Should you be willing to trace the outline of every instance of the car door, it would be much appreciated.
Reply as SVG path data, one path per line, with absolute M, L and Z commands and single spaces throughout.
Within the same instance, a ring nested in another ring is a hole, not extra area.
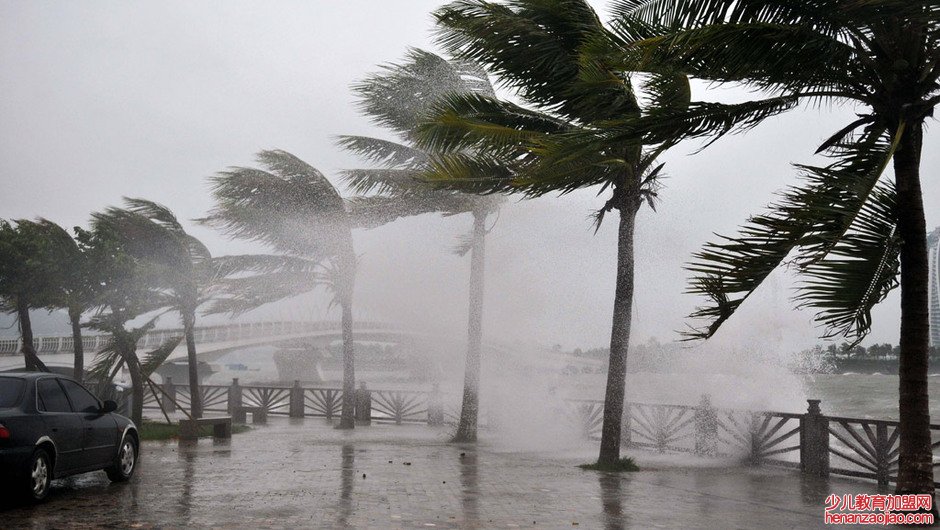
M 51 377 L 38 380 L 36 384 L 37 400 L 37 407 L 47 430 L 47 434 L 55 444 L 56 452 L 55 475 L 60 476 L 84 467 L 82 455 L 82 448 L 84 441 L 84 423 L 80 415 L 73 412 L 69 401 L 64 390 L 55 378 Z
M 62 377 L 59 381 L 64 389 L 71 403 L 73 410 L 80 415 L 84 423 L 85 431 L 83 446 L 83 459 L 88 465 L 100 468 L 105 467 L 113 462 L 117 453 L 118 433 L 116 422 L 110 413 L 105 414 L 101 413 L 101 404 L 98 399 L 78 383 Z

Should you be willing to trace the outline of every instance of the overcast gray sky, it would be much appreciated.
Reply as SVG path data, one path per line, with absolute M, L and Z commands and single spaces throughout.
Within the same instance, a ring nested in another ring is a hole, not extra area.
M 229 165 L 250 165 L 254 153 L 267 147 L 289 150 L 336 179 L 339 170 L 359 163 L 333 145 L 336 134 L 385 135 L 357 113 L 348 87 L 380 63 L 399 60 L 409 45 L 433 49 L 430 12 L 441 2 L 417 0 L 400 1 L 132 2 L 100 1 L 53 2 L 0 0 L 0 218 L 46 217 L 68 226 L 87 223 L 89 212 L 119 203 L 122 196 L 140 196 L 169 205 L 183 220 L 202 216 L 212 204 L 205 178 Z M 725 138 L 699 155 L 689 156 L 699 145 L 681 146 L 665 156 L 669 178 L 657 213 L 645 210 L 639 215 L 635 340 L 672 340 L 697 300 L 683 293 L 686 275 L 681 266 L 712 232 L 728 233 L 771 200 L 775 191 L 796 180 L 789 162 L 807 162 L 817 145 L 852 117 L 852 109 L 809 108 L 777 118 L 748 135 Z M 588 190 L 566 197 L 507 203 L 492 231 L 487 252 L 485 332 L 491 338 L 586 347 L 605 345 L 608 340 L 616 255 L 616 223 L 610 221 L 594 236 L 587 216 L 604 201 Z M 469 218 L 428 216 L 357 234 L 357 250 L 362 256 L 356 311 L 358 318 L 396 320 L 407 326 L 464 332 L 469 261 L 450 254 L 456 237 L 469 229 Z M 813 344 L 818 333 L 808 313 L 792 311 L 790 279 L 778 273 L 714 340 L 719 348 L 761 343 L 761 347 L 793 349 Z M 939 136 L 929 131 L 924 151 L 924 188 L 929 227 L 940 224 Z M 249 318 L 331 318 L 321 297 L 307 297 L 261 311 Z M 898 321 L 896 293 L 878 309 L 872 340 L 896 342 Z M 244 251 L 248 246 L 227 241 L 206 228 L 189 225 L 218 254 Z M 742 99 L 748 95 L 740 91 L 706 92 L 696 85 L 696 98 Z

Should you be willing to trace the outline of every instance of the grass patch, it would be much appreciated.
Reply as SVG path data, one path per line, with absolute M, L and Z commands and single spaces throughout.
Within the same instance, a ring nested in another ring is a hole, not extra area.
M 607 464 L 595 463 L 578 465 L 579 468 L 587 470 L 611 472 L 635 472 L 640 470 L 632 458 L 626 457 L 614 463 Z
M 162 441 L 174 439 L 179 437 L 179 424 L 168 424 L 154 421 L 144 420 L 141 426 L 139 426 L 139 434 L 142 441 Z M 200 428 L 199 437 L 212 437 L 213 433 L 212 426 L 204 426 Z M 252 428 L 246 425 L 233 424 L 232 433 L 235 434 L 246 432 Z

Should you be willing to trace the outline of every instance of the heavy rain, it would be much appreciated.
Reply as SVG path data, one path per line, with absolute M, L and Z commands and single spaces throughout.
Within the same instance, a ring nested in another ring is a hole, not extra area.
M 940 99 L 940 8 L 935 1 L 568 0 L 120 2 L 0 1 L 0 489 L 0 528 L 752 528 L 813 528 L 836 524 L 932 524 L 934 517 L 940 342 L 940 158 L 932 111 Z

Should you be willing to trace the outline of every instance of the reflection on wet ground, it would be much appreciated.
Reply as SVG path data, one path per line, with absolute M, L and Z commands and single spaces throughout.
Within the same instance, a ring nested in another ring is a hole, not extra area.
M 590 444 L 579 454 L 517 452 L 484 441 L 477 446 L 446 444 L 448 432 L 421 426 L 373 425 L 350 432 L 336 431 L 321 420 L 277 419 L 220 445 L 204 439 L 195 445 L 179 447 L 174 443 L 145 443 L 138 475 L 130 484 L 110 484 L 102 472 L 56 481 L 47 502 L 38 506 L 6 506 L 0 517 L 1 528 L 83 528 L 87 527 L 142 528 L 220 527 L 229 528 L 455 528 L 525 527 L 530 528 L 821 528 L 824 500 L 831 493 L 873 493 L 876 486 L 863 481 L 808 479 L 793 471 L 740 467 L 640 453 L 634 455 L 644 471 L 620 476 L 577 469 L 595 454 Z

